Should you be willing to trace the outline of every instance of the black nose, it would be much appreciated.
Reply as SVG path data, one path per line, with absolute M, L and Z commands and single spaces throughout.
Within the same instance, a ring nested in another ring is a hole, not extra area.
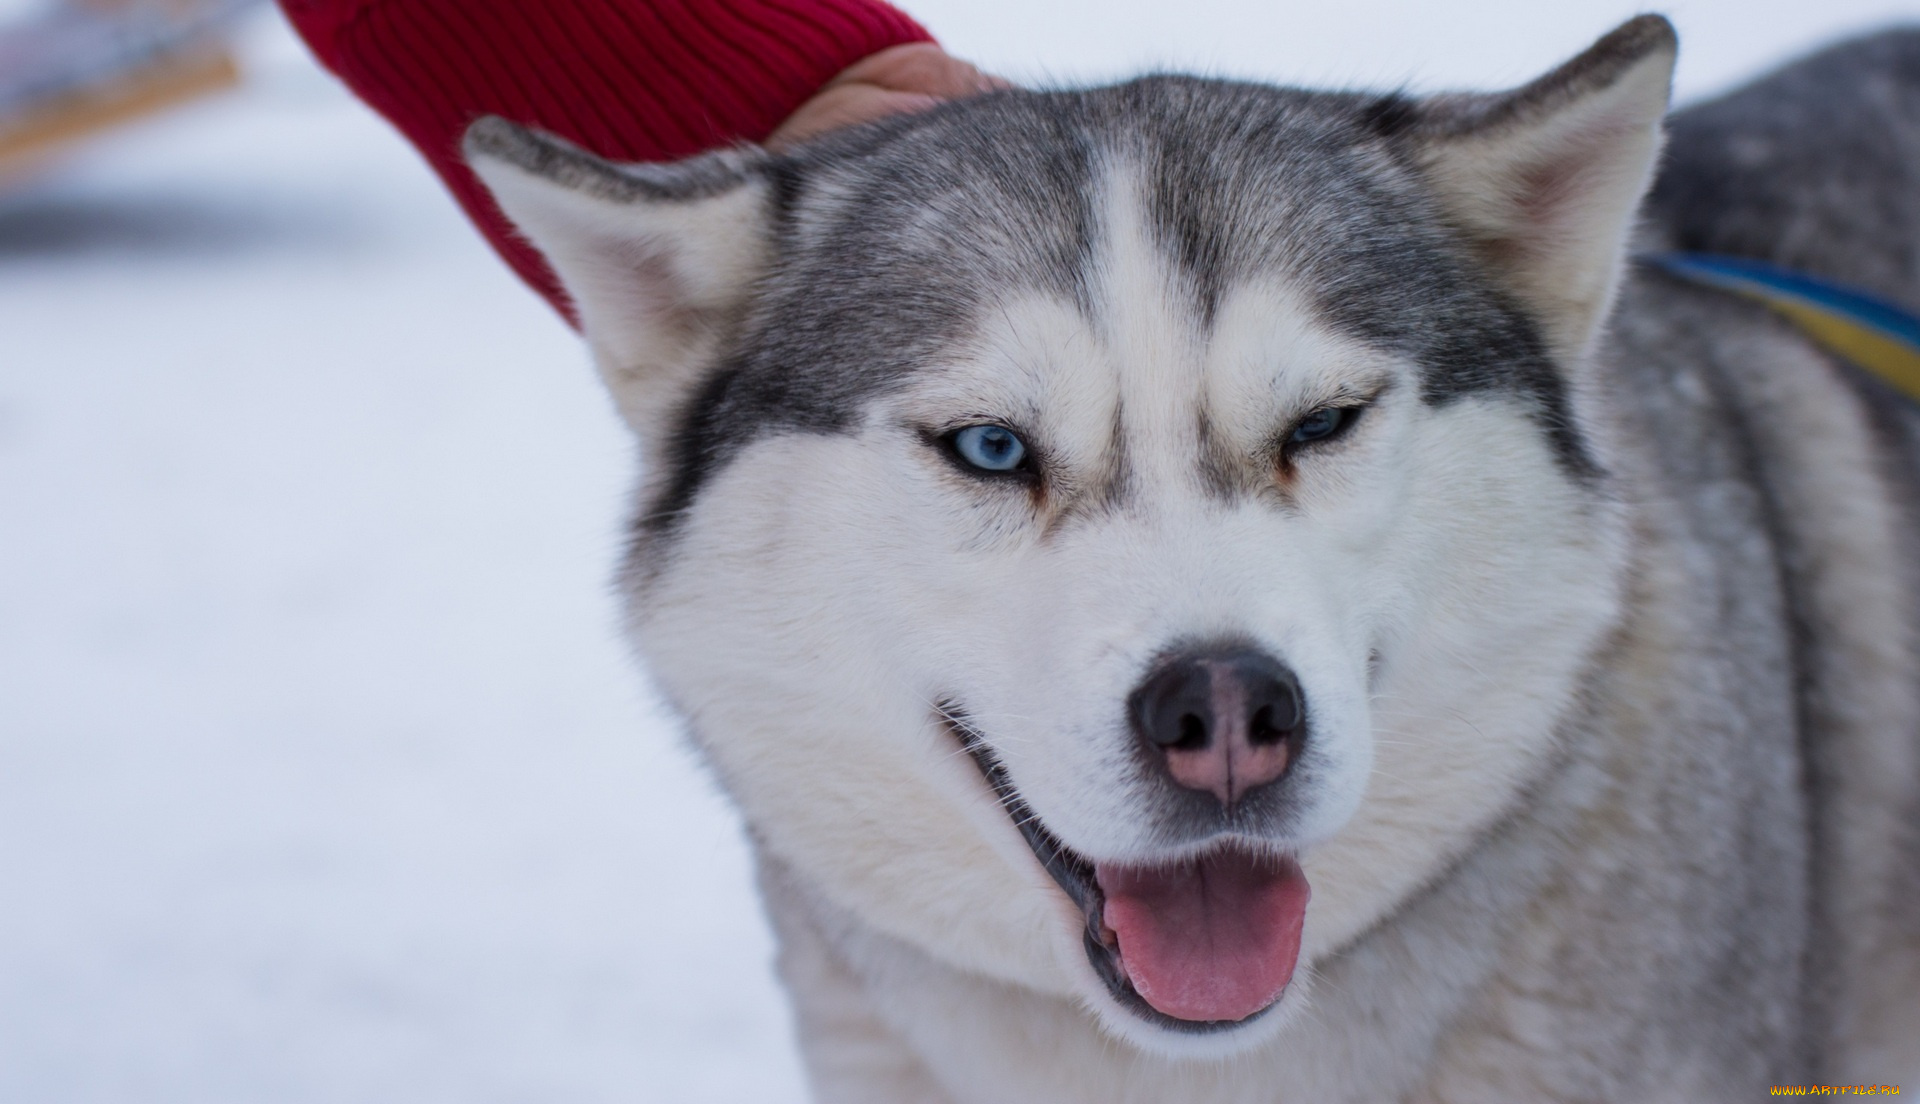
M 1249 791 L 1282 778 L 1297 755 L 1306 724 L 1305 702 L 1296 676 L 1283 663 L 1255 649 L 1235 648 L 1188 652 L 1161 664 L 1130 697 L 1130 713 L 1136 733 L 1163 762 L 1174 781 L 1182 786 L 1212 794 L 1229 809 Z

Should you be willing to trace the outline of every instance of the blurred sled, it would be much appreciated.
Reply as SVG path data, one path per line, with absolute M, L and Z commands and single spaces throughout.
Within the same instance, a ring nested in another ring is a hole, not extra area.
M 234 18 L 261 0 L 51 0 L 18 10 L 0 6 L 0 179 L 14 175 L 76 141 L 234 84 L 238 74 L 226 40 Z

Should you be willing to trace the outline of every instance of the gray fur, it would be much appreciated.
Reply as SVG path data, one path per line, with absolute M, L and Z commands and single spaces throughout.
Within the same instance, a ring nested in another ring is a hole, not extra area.
M 464 135 L 463 146 L 467 157 L 492 157 L 512 163 L 536 175 L 563 183 L 570 189 L 620 203 L 655 202 L 678 203 L 694 201 L 737 188 L 747 173 L 757 170 L 762 158 L 749 147 L 725 150 L 677 162 L 649 164 L 614 164 L 593 156 L 569 144 L 526 129 L 497 117 L 485 117 L 475 122 Z

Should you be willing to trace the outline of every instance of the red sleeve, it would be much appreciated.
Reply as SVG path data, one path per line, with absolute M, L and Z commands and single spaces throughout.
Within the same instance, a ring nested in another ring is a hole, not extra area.
M 573 322 L 571 306 L 539 255 L 515 235 L 458 154 L 461 134 L 472 119 L 490 113 L 550 131 L 612 160 L 672 160 L 742 140 L 761 141 L 810 96 L 847 66 L 884 48 L 931 38 L 916 22 L 880 0 L 280 0 L 289 17 L 321 62 L 392 123 L 422 152 L 493 246 L 521 277 Z

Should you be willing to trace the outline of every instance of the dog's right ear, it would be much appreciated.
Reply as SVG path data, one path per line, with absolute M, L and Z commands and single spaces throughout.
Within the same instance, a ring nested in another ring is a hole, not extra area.
M 473 123 L 464 137 L 464 155 L 509 220 L 544 256 L 576 308 L 581 326 L 622 415 L 641 434 L 652 436 L 663 413 L 712 363 L 763 266 L 767 248 L 769 181 L 758 169 L 769 155 L 747 148 L 724 150 L 673 163 L 624 165 L 608 162 L 555 137 L 491 116 Z

